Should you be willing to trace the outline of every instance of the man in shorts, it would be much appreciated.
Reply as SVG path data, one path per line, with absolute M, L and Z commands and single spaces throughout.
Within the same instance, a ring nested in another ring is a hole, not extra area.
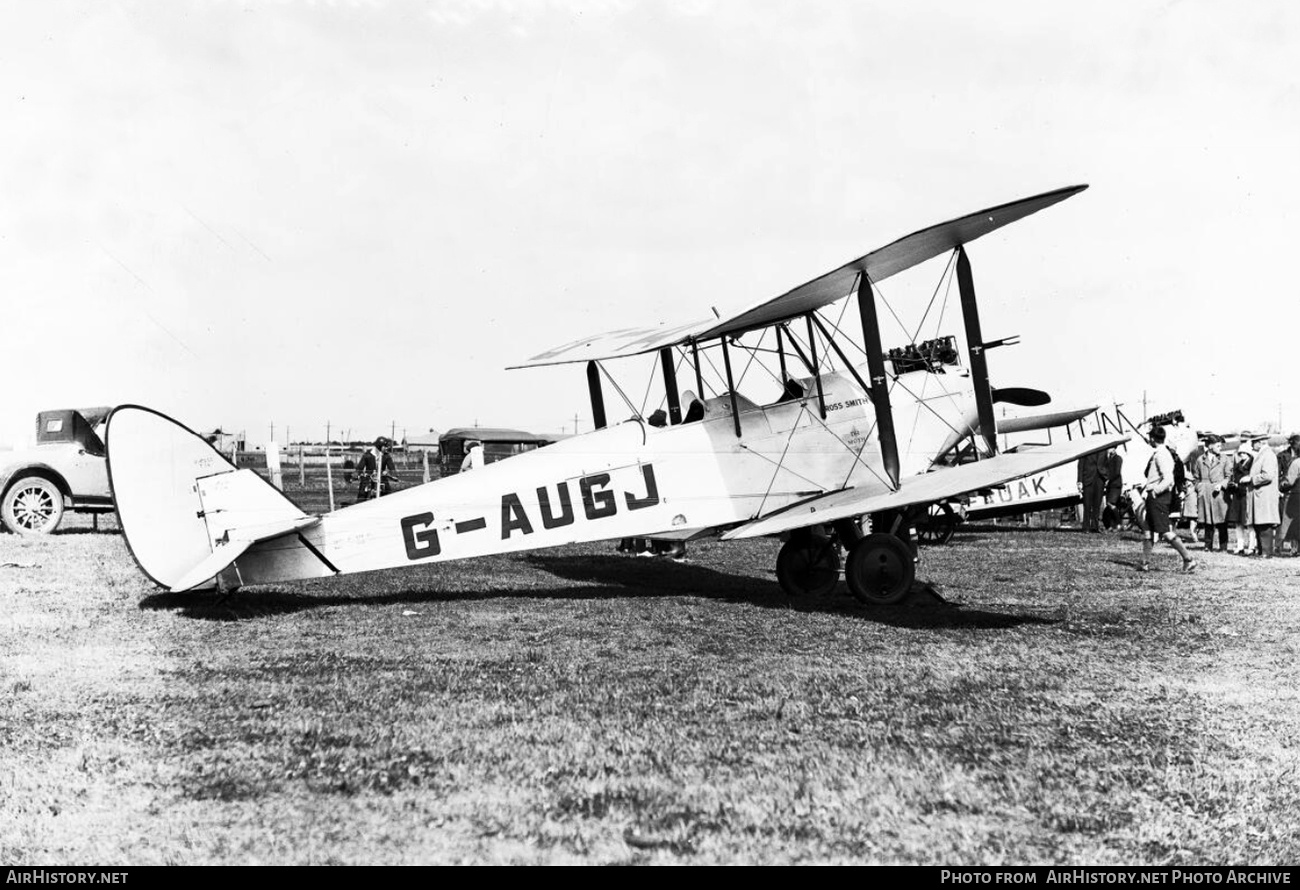
M 1179 553 L 1183 560 L 1182 571 L 1189 573 L 1195 571 L 1196 563 L 1170 525 L 1170 515 L 1175 463 L 1172 451 L 1165 445 L 1166 433 L 1164 427 L 1156 425 L 1151 431 L 1150 442 L 1154 450 L 1146 468 L 1145 478 L 1142 489 L 1145 500 L 1146 524 L 1148 531 L 1143 538 L 1143 559 L 1138 571 L 1150 571 L 1150 562 L 1154 541 L 1158 539 L 1166 541 Z

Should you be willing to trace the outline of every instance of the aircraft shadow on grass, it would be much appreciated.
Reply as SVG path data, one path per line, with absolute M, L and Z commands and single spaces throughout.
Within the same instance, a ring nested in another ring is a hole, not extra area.
M 211 592 L 157 593 L 140 602 L 141 610 L 173 611 L 192 619 L 215 621 L 242 621 L 331 607 L 393 605 L 514 598 L 569 600 L 649 599 L 671 597 L 698 597 L 780 611 L 832 614 L 868 623 L 910 628 L 1006 629 L 1027 624 L 1050 624 L 1055 622 L 1037 615 L 1020 615 L 990 612 L 951 604 L 919 584 L 912 596 L 896 606 L 865 607 L 850 596 L 842 582 L 833 594 L 804 601 L 790 599 L 773 580 L 729 574 L 695 564 L 681 564 L 663 559 L 643 560 L 627 557 L 527 555 L 522 560 L 534 570 L 570 583 L 474 591 L 412 588 L 351 596 L 282 587 L 244 588 L 224 596 Z

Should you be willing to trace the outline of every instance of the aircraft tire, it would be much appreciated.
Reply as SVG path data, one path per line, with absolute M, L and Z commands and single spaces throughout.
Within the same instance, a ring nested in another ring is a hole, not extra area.
M 5 492 L 0 507 L 0 517 L 8 528 L 15 533 L 25 535 L 47 534 L 55 530 L 61 522 L 64 510 L 63 495 L 55 484 L 41 476 L 27 476 L 19 479 Z
M 915 563 L 911 549 L 906 542 L 894 535 L 885 533 L 873 533 L 859 540 L 848 553 L 845 575 L 850 591 L 859 601 L 871 605 L 891 605 L 900 602 L 909 592 L 915 577 Z
M 949 504 L 943 502 L 934 506 L 928 514 L 917 527 L 917 538 L 921 543 L 943 545 L 948 543 L 954 535 L 958 520 L 955 512 Z
M 792 538 L 783 545 L 778 555 L 776 566 L 777 578 L 783 591 L 793 599 L 807 599 L 823 596 L 832 592 L 839 580 L 841 564 L 838 547 L 830 538 L 823 535 L 803 535 Z

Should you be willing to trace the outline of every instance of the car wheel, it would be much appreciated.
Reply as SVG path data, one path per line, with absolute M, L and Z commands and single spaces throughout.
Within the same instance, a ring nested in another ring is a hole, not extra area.
M 0 509 L 0 516 L 9 529 L 19 534 L 37 535 L 50 533 L 56 529 L 60 523 L 64 512 L 63 497 L 57 486 L 48 480 L 38 476 L 22 477 L 11 486 L 4 496 Z

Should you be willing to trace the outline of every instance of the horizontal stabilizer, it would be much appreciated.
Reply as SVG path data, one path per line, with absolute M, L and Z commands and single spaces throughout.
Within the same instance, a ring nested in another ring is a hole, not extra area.
M 878 489 L 852 488 L 831 492 L 791 506 L 728 532 L 721 537 L 728 540 L 770 535 L 877 512 L 936 502 L 983 488 L 988 488 L 1074 461 L 1084 456 L 1126 442 L 1128 435 L 1090 436 L 1085 439 L 1045 446 L 1027 446 L 1014 453 L 1005 453 L 973 463 L 940 469 L 918 476 L 903 479 L 898 490 L 882 492 Z
M 255 527 L 228 529 L 226 543 L 219 543 L 210 555 L 175 582 L 170 588 L 172 592 L 180 592 L 204 585 L 241 556 L 245 551 L 255 543 L 309 527 L 320 522 L 320 517 L 306 516 L 295 519 L 288 519 Z

